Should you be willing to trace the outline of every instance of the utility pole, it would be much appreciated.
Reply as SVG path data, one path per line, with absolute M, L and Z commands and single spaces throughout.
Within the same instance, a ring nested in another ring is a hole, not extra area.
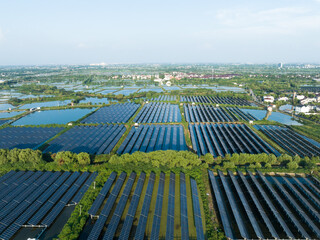
M 80 209 L 79 217 L 80 215 L 81 217 L 81 207 L 83 206 L 79 205 Z

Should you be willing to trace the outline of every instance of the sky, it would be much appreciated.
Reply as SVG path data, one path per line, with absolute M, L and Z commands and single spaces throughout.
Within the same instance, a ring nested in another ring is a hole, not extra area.
M 28 65 L 67 64 L 114 63 L 275 63 L 279 62 L 288 63 L 320 63 L 320 0 L 176 0 L 120 0 L 116 1 L 102 0 L 56 0 L 52 1 L 36 0 L 2 0 L 0 14 L 0 65 Z

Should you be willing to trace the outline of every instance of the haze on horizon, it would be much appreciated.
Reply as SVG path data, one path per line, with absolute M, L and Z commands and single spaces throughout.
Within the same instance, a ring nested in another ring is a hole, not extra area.
M 15 0 L 2 2 L 0 20 L 0 65 L 66 64 L 113 63 L 159 63 L 178 62 L 187 63 L 205 62 L 228 63 L 307 62 L 320 63 L 320 0 L 276 0 L 264 1 L 244 0 L 238 1 L 234 0 L 220 1 L 201 0 L 197 1 L 184 0 L 170 1 L 166 0 L 158 1 L 131 1 L 127 0 L 115 1 L 107 1 L 97 0 L 93 1 L 73 0 L 63 1 Z

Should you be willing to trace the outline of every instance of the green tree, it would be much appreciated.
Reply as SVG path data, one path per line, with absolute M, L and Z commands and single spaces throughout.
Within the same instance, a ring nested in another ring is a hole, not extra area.
M 82 152 L 78 154 L 77 157 L 78 163 L 82 165 L 86 165 L 90 164 L 91 160 L 90 162 L 90 155 L 88 153 Z

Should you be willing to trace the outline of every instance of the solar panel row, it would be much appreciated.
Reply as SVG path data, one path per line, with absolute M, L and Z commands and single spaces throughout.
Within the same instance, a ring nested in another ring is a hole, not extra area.
M 182 151 L 187 150 L 183 128 L 181 125 L 141 125 L 137 128 L 133 127 L 128 135 L 119 148 L 117 152 L 119 154 L 132 153 L 136 151 L 147 152 L 155 151 L 160 150 L 171 150 Z
M 126 177 L 126 173 L 122 172 L 117 180 L 113 189 L 108 198 L 106 203 L 103 208 L 100 214 L 98 219 L 94 225 L 88 237 L 91 240 L 98 239 L 111 211 L 114 204 L 117 198 L 121 188 L 124 182 Z
M 96 215 L 98 211 L 101 206 L 102 202 L 103 202 L 107 195 L 107 194 L 112 186 L 113 183 L 117 175 L 117 173 L 116 172 L 112 172 L 98 195 L 88 212 L 91 215 Z
M 163 95 L 158 96 L 160 97 L 155 98 L 151 98 L 150 101 L 175 101 L 177 100 L 177 96 Z
M 214 157 L 221 156 L 225 156 L 226 154 L 241 153 L 248 153 L 252 154 L 265 153 L 269 154 L 272 153 L 277 156 L 281 155 L 276 150 L 264 141 L 254 132 L 250 128 L 244 124 L 189 124 L 189 128 L 193 147 L 198 154 L 199 155 L 204 155 L 208 153 L 212 154 Z
M 283 148 L 293 155 L 298 155 L 301 157 L 307 156 L 309 157 L 316 156 L 320 156 L 320 147 L 315 144 L 309 139 L 299 134 L 288 128 L 276 126 L 266 125 L 255 125 L 255 128 L 261 131 L 278 144 Z
M 180 175 L 180 208 L 181 234 L 181 238 L 186 240 L 189 239 L 189 234 L 188 219 L 188 215 L 187 198 L 186 185 L 185 174 L 181 172 Z
M 203 229 L 202 219 L 201 215 L 200 204 L 198 194 L 197 184 L 195 180 L 196 179 L 190 178 L 191 188 L 192 195 L 193 211 L 195 225 L 196 229 L 197 239 L 202 240 L 202 239 L 204 240 L 205 239 Z
M 163 199 L 164 188 L 165 180 L 165 175 L 162 171 L 160 174 L 160 178 L 159 183 L 157 195 L 155 209 L 152 223 L 152 227 L 150 239 L 159 239 L 160 226 L 162 209 Z
M 177 122 L 181 122 L 181 115 L 180 110 L 178 105 L 173 105 L 169 103 L 165 103 L 154 102 L 150 103 L 146 103 L 141 110 L 137 115 L 134 120 L 134 122 L 139 123 L 158 123 Z
M 231 116 L 224 108 L 217 107 L 217 108 L 211 105 L 198 105 L 184 104 L 185 120 L 188 122 L 233 122 L 239 120 L 235 116 Z
M 129 119 L 133 116 L 140 106 L 140 104 L 130 103 L 125 103 L 123 104 L 115 104 L 107 107 L 103 107 L 99 109 L 91 115 L 80 122 L 82 123 L 123 123 L 128 122 Z
M 167 221 L 166 230 L 166 239 L 174 239 L 174 224 L 175 206 L 175 175 L 172 171 L 170 174 L 169 190 L 168 201 Z
M 140 176 L 133 195 L 131 199 L 131 203 L 130 204 L 129 209 L 122 227 L 121 232 L 119 238 L 119 240 L 124 240 L 129 239 L 130 233 L 135 215 L 136 213 L 144 183 L 146 175 L 143 171 L 140 175 Z
M 250 239 L 269 239 L 273 238 L 278 239 L 302 239 L 320 239 L 320 233 L 319 225 L 320 219 L 319 208 L 313 203 L 314 199 L 318 200 L 320 199 L 311 192 L 312 187 L 308 184 L 309 179 L 300 177 L 268 176 L 264 176 L 259 170 L 255 176 L 249 170 L 246 176 L 239 170 L 236 177 L 230 170 L 226 176 L 220 171 L 218 171 L 218 177 L 214 176 L 213 172 L 209 171 L 209 176 L 214 195 L 218 208 L 219 215 L 227 237 L 233 239 L 243 238 Z
M 119 223 L 121 219 L 122 214 L 127 203 L 128 198 L 130 194 L 132 187 L 136 177 L 136 173 L 134 172 L 132 172 L 129 178 L 123 191 L 118 204 L 113 214 L 104 236 L 103 239 L 106 240 L 111 240 L 113 239 L 117 229 Z
M 47 128 L 39 127 L 9 127 L 0 129 L 0 148 L 7 149 L 19 148 L 22 149 L 28 148 L 35 149 L 46 141 L 54 136 L 64 129 L 63 128 L 53 127 L 45 127 Z
M 51 145 L 43 152 L 49 152 L 54 153 L 62 151 L 71 151 L 76 153 L 85 152 L 92 154 L 109 154 L 114 147 L 120 139 L 123 134 L 126 130 L 125 125 L 101 125 L 97 126 L 76 126 L 68 131 L 64 133 L 49 143 Z

